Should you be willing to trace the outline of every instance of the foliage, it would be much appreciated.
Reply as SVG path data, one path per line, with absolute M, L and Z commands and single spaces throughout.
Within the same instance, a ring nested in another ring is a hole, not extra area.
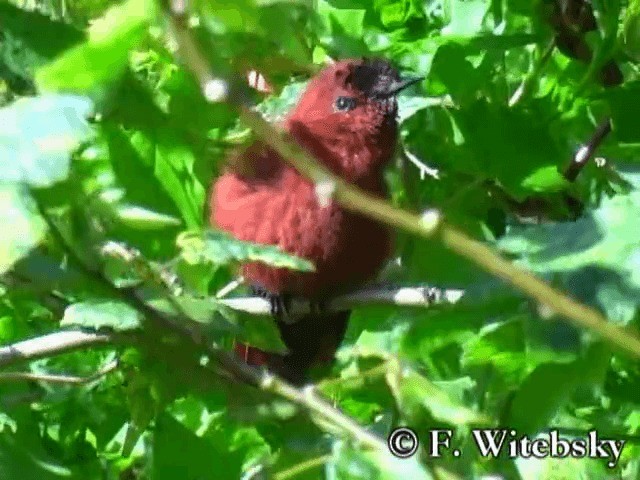
M 368 306 L 354 310 L 345 342 L 331 371 L 317 372 L 317 387 L 348 415 L 384 437 L 397 425 L 411 426 L 424 441 L 433 428 L 452 428 L 462 456 L 405 460 L 362 448 L 282 399 L 221 377 L 205 385 L 198 379 L 198 356 L 146 326 L 122 293 L 138 287 L 148 305 L 162 312 L 173 311 L 159 284 L 131 265 L 100 255 L 106 240 L 121 241 L 173 274 L 186 289 L 178 303 L 221 346 L 230 347 L 236 337 L 278 351 L 282 346 L 270 319 L 246 318 L 223 306 L 214 295 L 233 278 L 238 261 L 259 260 L 284 268 L 311 269 L 313 265 L 275 249 L 238 241 L 208 227 L 207 191 L 231 151 L 251 138 L 231 104 L 205 102 L 196 81 L 182 65 L 161 1 L 45 0 L 0 4 L 0 205 L 6 216 L 0 245 L 0 339 L 3 345 L 72 327 L 134 335 L 137 342 L 112 344 L 2 367 L 6 371 L 90 376 L 118 356 L 119 369 L 79 385 L 30 380 L 9 382 L 0 371 L 0 479 L 212 479 L 274 474 L 274 478 L 440 478 L 455 474 L 468 479 L 495 472 L 507 478 L 640 478 L 640 417 L 640 370 L 636 361 L 564 323 L 550 320 L 544 309 L 439 245 L 398 233 L 396 257 L 388 279 L 467 289 L 460 303 L 421 310 Z M 403 71 L 427 75 L 427 80 L 400 97 L 401 141 L 397 162 L 385 173 L 394 205 L 415 210 L 438 208 L 453 223 L 622 325 L 638 327 L 640 244 L 638 239 L 640 131 L 637 127 L 640 1 L 559 2 L 594 7 L 597 29 L 565 24 L 551 0 L 294 0 L 188 1 L 192 31 L 214 72 L 243 84 L 248 71 L 258 69 L 274 89 L 273 95 L 249 94 L 267 118 L 280 119 L 294 102 L 309 75 L 328 59 L 362 55 L 390 57 Z M 483 459 L 473 444 L 470 428 L 502 425 L 532 437 L 554 427 L 579 438 L 594 429 L 607 438 L 631 436 L 613 470 L 601 459 Z M 574 183 L 561 176 L 574 154 L 608 115 L 614 128 L 596 153 L 607 162 L 588 162 Z M 607 84 L 605 71 L 612 63 L 625 76 L 620 85 Z M 550 41 L 568 37 L 575 48 L 546 51 Z M 552 220 L 524 222 L 524 207 L 535 205 L 534 216 Z M 420 169 L 409 157 L 425 163 Z

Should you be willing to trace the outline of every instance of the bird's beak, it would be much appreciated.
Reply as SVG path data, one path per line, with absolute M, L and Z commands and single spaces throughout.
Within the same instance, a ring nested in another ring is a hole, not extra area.
M 393 96 L 397 94 L 402 90 L 408 87 L 425 79 L 425 76 L 414 76 L 401 79 L 402 80 L 395 81 L 390 84 L 385 88 L 384 95 L 389 97 Z

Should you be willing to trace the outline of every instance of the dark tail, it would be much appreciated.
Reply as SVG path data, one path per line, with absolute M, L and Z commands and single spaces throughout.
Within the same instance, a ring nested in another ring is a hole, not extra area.
M 611 60 L 602 67 L 599 75 L 601 84 L 606 87 L 614 87 L 619 85 L 624 82 L 624 77 L 622 72 L 615 61 Z
M 236 345 L 236 352 L 248 363 L 252 365 L 267 365 L 270 370 L 296 385 L 304 384 L 308 379 L 309 369 L 315 366 L 328 365 L 333 361 L 335 353 L 344 337 L 350 312 L 346 311 L 320 317 L 313 315 L 307 316 L 293 324 L 277 323 L 282 339 L 290 352 L 286 355 L 279 355 L 266 353 L 256 348 L 240 344 Z

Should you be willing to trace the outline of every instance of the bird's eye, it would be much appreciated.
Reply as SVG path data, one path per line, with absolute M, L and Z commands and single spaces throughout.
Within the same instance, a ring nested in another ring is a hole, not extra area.
M 335 106 L 336 110 L 341 111 L 348 111 L 354 109 L 356 106 L 356 102 L 355 98 L 346 96 L 339 96 L 335 102 Z

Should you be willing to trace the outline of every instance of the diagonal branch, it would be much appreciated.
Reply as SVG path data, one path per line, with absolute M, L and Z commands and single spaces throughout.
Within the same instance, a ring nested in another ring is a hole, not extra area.
M 599 123 L 590 139 L 580 147 L 564 173 L 564 177 L 571 182 L 575 181 L 578 175 L 593 156 L 595 152 L 605 138 L 611 131 L 611 118 L 608 117 Z
M 85 263 L 66 239 L 41 203 L 38 194 L 33 194 L 37 207 L 48 226 L 53 237 L 68 256 L 70 262 L 88 277 L 103 284 L 110 295 L 140 312 L 148 325 L 153 326 L 145 332 L 150 335 L 170 334 L 187 344 L 186 348 L 192 355 L 195 369 L 200 373 L 206 373 L 213 377 L 215 381 L 219 381 L 221 372 L 213 368 L 203 368 L 200 362 L 200 356 L 205 355 L 214 361 L 214 366 L 220 367 L 225 372 L 240 381 L 257 387 L 262 390 L 279 396 L 328 421 L 359 443 L 366 447 L 382 451 L 387 451 L 386 443 L 383 439 L 367 430 L 330 403 L 317 395 L 312 388 L 299 389 L 264 369 L 256 368 L 245 363 L 232 353 L 221 348 L 204 333 L 200 325 L 187 316 L 177 314 L 171 317 L 152 308 L 132 289 L 119 289 L 109 281 L 97 267 Z M 149 346 L 150 349 L 157 348 L 160 341 Z M 138 342 L 140 348 L 145 348 L 145 342 Z
M 89 332 L 77 330 L 70 331 L 61 331 L 22 341 L 6 346 L 0 347 L 0 367 L 6 366 L 20 362 L 27 362 L 50 356 L 90 347 L 113 345 L 116 339 L 114 335 L 103 333 Z
M 430 212 L 422 216 L 395 208 L 388 203 L 370 195 L 340 179 L 319 164 L 287 135 L 276 130 L 256 113 L 241 107 L 241 117 L 261 138 L 304 175 L 316 182 L 332 182 L 334 198 L 346 209 L 359 213 L 426 239 L 436 238 L 453 251 L 473 262 L 492 274 L 509 282 L 524 293 L 551 309 L 576 325 L 593 331 L 615 346 L 640 358 L 640 338 L 630 329 L 618 327 L 597 311 L 573 299 L 548 285 L 531 273 L 517 266 L 502 257 L 485 244 L 469 237 L 444 221 L 437 212 Z
M 82 377 L 58 374 L 44 374 L 29 372 L 8 372 L 0 373 L 0 382 L 5 381 L 37 381 L 51 383 L 78 385 L 86 384 L 97 380 L 117 369 L 118 365 L 118 360 L 113 360 L 101 368 L 95 373 L 89 376 Z
M 362 214 L 386 224 L 426 239 L 437 239 L 450 249 L 498 277 L 507 281 L 524 293 L 552 310 L 576 326 L 593 331 L 610 344 L 636 357 L 640 357 L 640 338 L 636 332 L 613 324 L 598 311 L 581 303 L 553 288 L 528 271 L 518 267 L 481 242 L 474 240 L 443 220 L 439 212 L 429 212 L 423 216 L 393 207 L 387 202 L 375 197 L 348 183 L 321 165 L 290 136 L 273 127 L 258 114 L 237 101 L 240 114 L 240 118 L 259 137 L 302 174 L 318 185 L 345 209 Z M 169 18 L 176 35 L 179 51 L 187 66 L 203 86 L 209 81 L 212 75 L 210 67 L 204 74 L 202 66 L 207 62 L 197 47 L 188 27 L 182 19 L 169 12 Z M 292 128 L 305 128 L 298 124 Z M 224 98 L 233 100 L 233 95 Z M 204 96 L 211 102 L 210 96 Z

